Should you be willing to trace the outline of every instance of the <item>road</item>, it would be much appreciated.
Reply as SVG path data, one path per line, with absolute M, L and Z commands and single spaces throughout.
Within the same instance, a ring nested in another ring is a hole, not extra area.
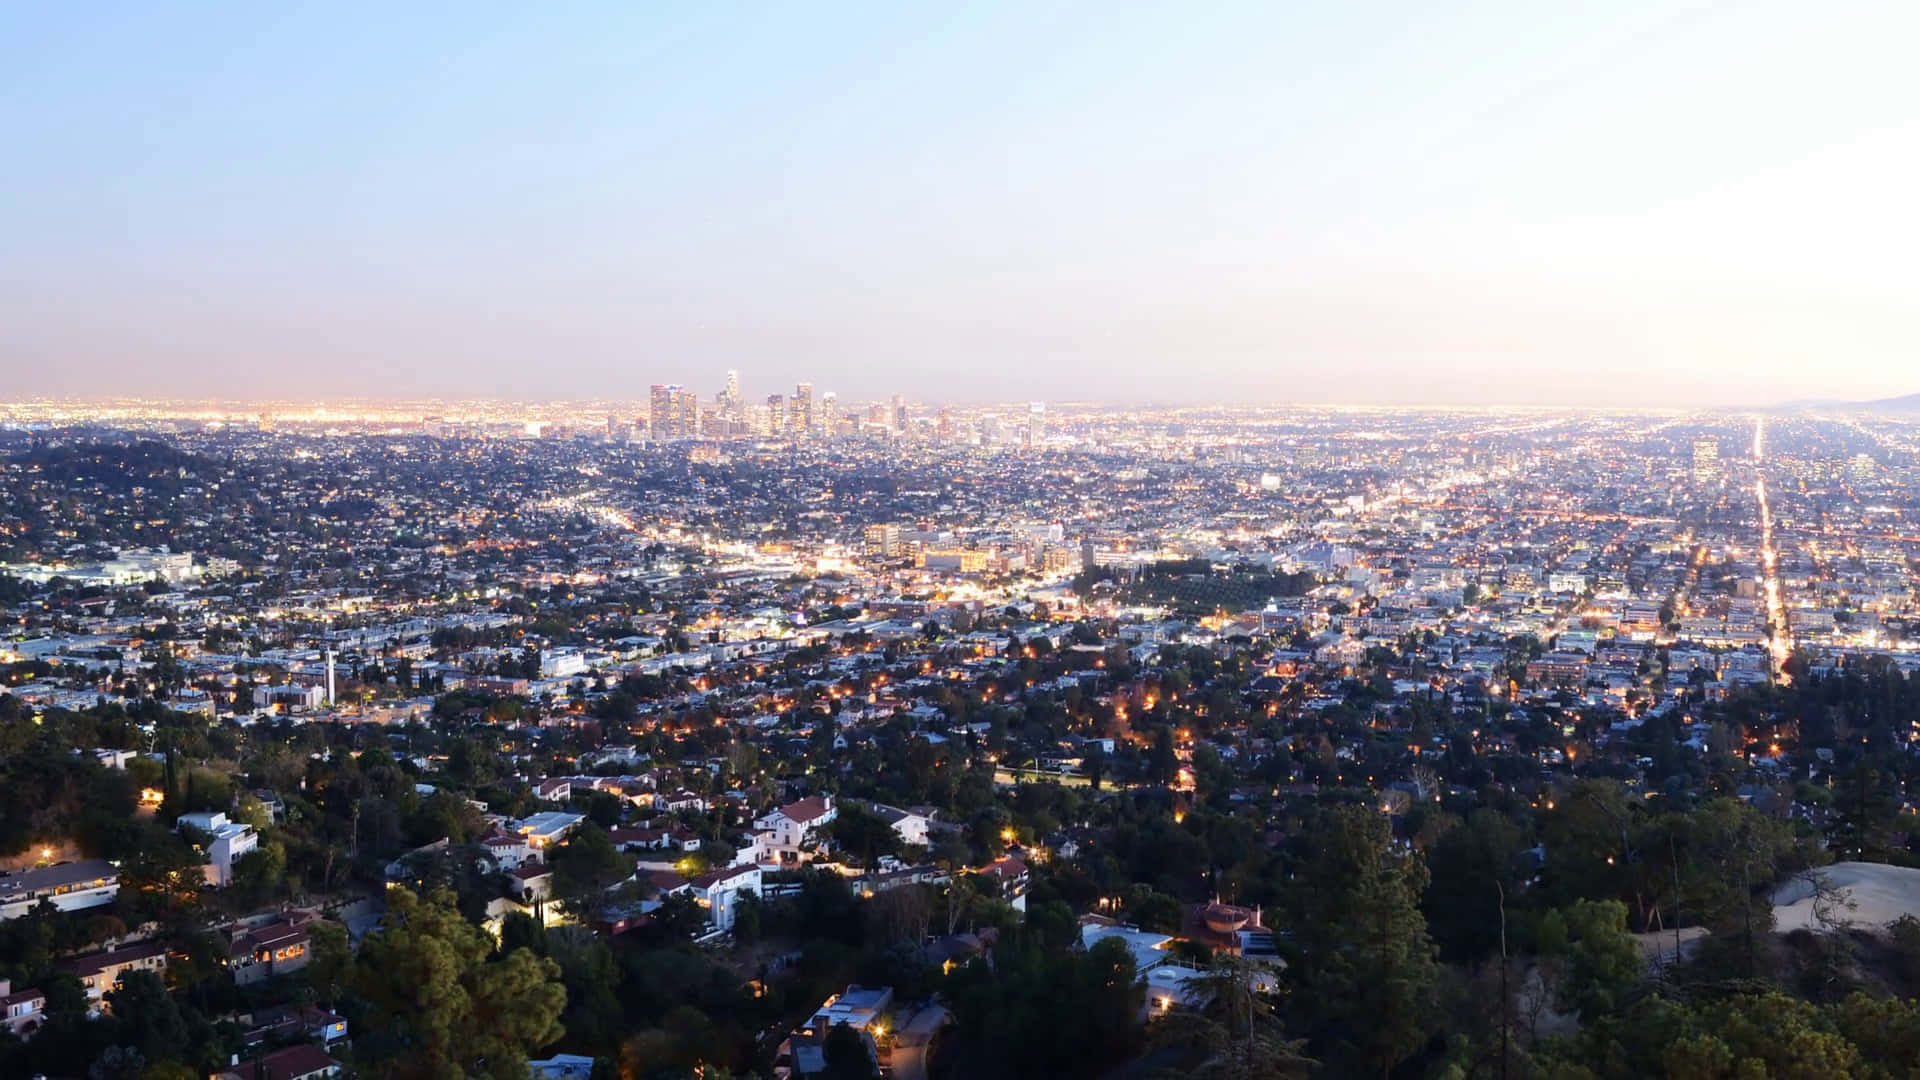
M 1774 544 L 1772 515 L 1768 499 L 1764 466 L 1764 417 L 1756 420 L 1753 448 L 1753 455 L 1756 473 L 1755 489 L 1760 521 L 1760 549 L 1762 576 L 1761 586 L 1766 600 L 1771 665 L 1775 681 L 1783 685 L 1790 680 L 1783 666 L 1792 653 L 1792 636 L 1782 599 L 1777 570 L 1777 554 Z

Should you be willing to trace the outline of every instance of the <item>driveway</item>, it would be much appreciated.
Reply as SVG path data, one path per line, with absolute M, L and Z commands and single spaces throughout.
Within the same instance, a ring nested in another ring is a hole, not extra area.
M 948 1019 L 947 1009 L 937 1004 L 931 1004 L 921 1010 L 896 1033 L 892 1061 L 892 1080 L 927 1080 L 927 1055 L 935 1035 Z

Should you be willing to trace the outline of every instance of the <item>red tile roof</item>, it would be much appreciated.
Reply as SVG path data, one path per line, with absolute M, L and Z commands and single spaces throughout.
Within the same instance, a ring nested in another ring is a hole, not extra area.
M 815 797 L 801 800 L 780 809 L 782 815 L 799 824 L 808 824 L 826 815 L 830 808 L 826 798 Z

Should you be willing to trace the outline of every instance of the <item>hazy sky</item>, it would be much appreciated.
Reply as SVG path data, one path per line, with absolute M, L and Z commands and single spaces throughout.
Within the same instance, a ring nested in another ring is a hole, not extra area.
M 733 366 L 753 399 L 805 378 L 850 400 L 902 391 L 925 398 L 1741 404 L 1808 396 L 1870 397 L 1920 391 L 1920 4 L 1838 0 L 1707 4 L 1377 3 L 781 3 L 92 3 L 0 6 L 0 368 L 8 394 L 633 396 L 662 380 L 713 391 Z

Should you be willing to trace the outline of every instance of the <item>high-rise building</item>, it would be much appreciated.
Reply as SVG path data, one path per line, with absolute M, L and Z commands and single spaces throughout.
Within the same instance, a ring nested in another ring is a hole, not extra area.
M 701 434 L 699 400 L 697 392 L 682 388 L 677 390 L 674 399 L 674 407 L 677 419 L 678 437 L 685 439 L 698 438 Z
M 741 403 L 739 377 L 738 371 L 730 369 L 726 373 L 725 387 L 722 394 L 722 412 L 730 416 L 738 412 Z
M 893 422 L 891 427 L 896 435 L 904 435 L 907 430 L 909 417 L 907 406 L 902 395 L 892 395 Z
M 649 436 L 653 442 L 666 442 L 678 437 L 674 432 L 675 416 L 672 396 L 679 387 L 668 384 L 653 384 L 650 389 L 649 410 Z
M 1721 475 L 1719 461 L 1719 445 L 1716 439 L 1700 439 L 1694 441 L 1692 448 L 1692 478 L 1695 484 L 1709 484 L 1717 482 Z
M 657 443 L 699 437 L 698 395 L 678 384 L 653 384 L 650 389 L 649 427 L 652 440 Z
M 900 530 L 898 525 L 893 523 L 880 523 L 867 526 L 864 532 L 864 546 L 866 555 L 880 557 L 892 557 L 899 553 Z
M 788 412 L 788 421 L 793 437 L 797 440 L 803 440 L 810 437 L 814 429 L 814 421 L 812 387 L 811 383 L 797 383 Z
M 771 437 L 778 438 L 787 434 L 786 405 L 784 396 L 780 394 L 771 394 L 765 399 L 768 413 L 767 434 Z
M 826 390 L 821 397 L 821 429 L 823 437 L 826 441 L 833 441 L 838 437 L 840 420 L 839 411 L 839 404 L 836 392 Z
M 1030 447 L 1044 441 L 1046 424 L 1046 407 L 1044 402 L 1031 402 L 1029 408 L 1029 412 L 1025 438 L 1026 444 Z

